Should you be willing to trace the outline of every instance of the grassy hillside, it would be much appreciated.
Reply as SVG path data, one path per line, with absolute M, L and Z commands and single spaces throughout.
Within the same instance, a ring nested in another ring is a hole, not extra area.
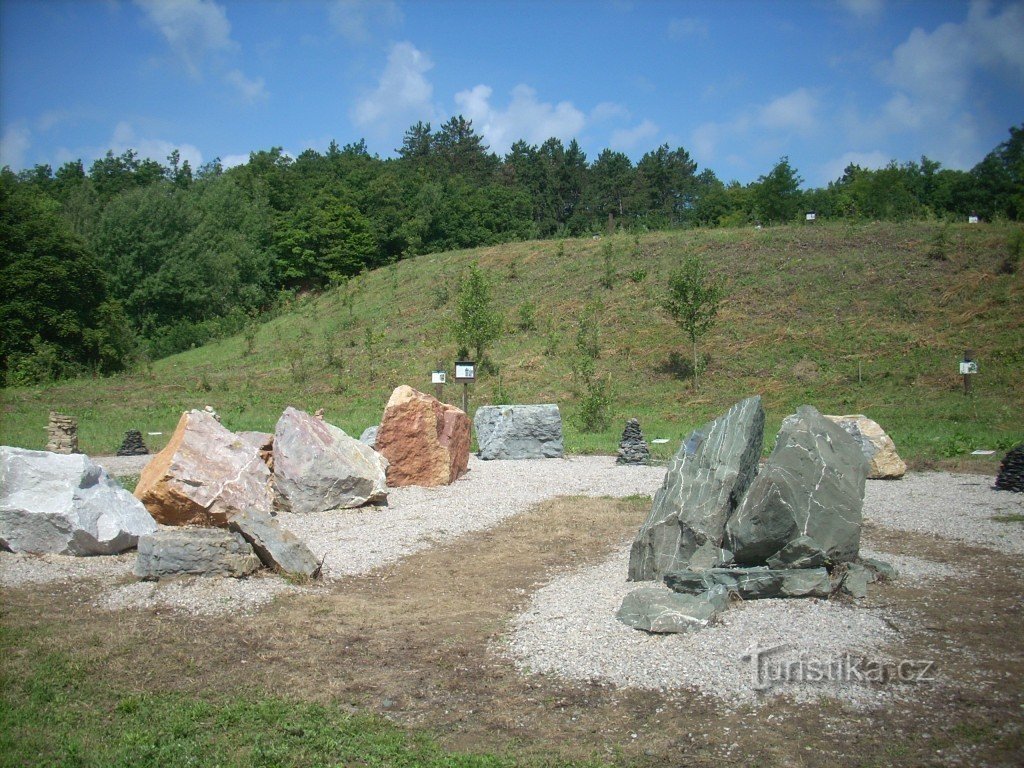
M 149 370 L 132 375 L 4 391 L 0 442 L 41 449 L 49 408 L 78 417 L 82 450 L 96 454 L 115 452 L 125 429 L 164 433 L 147 439 L 151 449 L 163 446 L 183 409 L 211 404 L 231 429 L 271 430 L 280 411 L 289 404 L 311 411 L 323 406 L 328 419 L 354 435 L 377 420 L 392 388 L 404 382 L 430 392 L 429 371 L 442 361 L 451 374 L 455 348 L 450 332 L 459 275 L 476 261 L 497 279 L 497 299 L 506 316 L 507 332 L 491 354 L 500 374 L 483 377 L 471 390 L 471 407 L 492 402 L 559 402 L 566 422 L 566 447 L 573 452 L 614 452 L 625 418 L 637 416 L 648 438 L 678 438 L 745 396 L 762 394 L 772 430 L 798 405 L 810 402 L 826 413 L 867 413 L 892 434 L 902 454 L 920 462 L 960 458 L 976 448 L 1005 449 L 1024 439 L 1024 266 L 1021 262 L 1019 226 L 918 224 L 845 224 L 659 233 L 616 237 L 613 288 L 604 288 L 603 239 L 532 242 L 417 257 L 359 277 L 346 288 L 296 300 L 292 308 L 254 331 L 156 362 Z M 727 297 L 715 327 L 701 346 L 710 359 L 698 392 L 674 371 L 672 353 L 688 358 L 688 341 L 659 308 L 667 276 L 686 252 L 700 253 L 727 282 Z M 601 434 L 582 434 L 574 422 L 580 398 L 570 368 L 578 317 L 589 307 L 600 322 L 599 375 L 612 377 L 612 425 Z M 974 348 L 980 367 L 971 397 L 965 397 L 956 365 L 965 347 Z M 520 306 L 532 301 L 537 328 L 519 330 Z M 460 404 L 461 386 L 447 385 L 444 399 Z M 667 457 L 672 443 L 657 450 Z

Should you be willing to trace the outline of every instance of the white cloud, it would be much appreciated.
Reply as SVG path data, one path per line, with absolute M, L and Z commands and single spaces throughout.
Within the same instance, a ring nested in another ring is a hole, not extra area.
M 818 100 L 805 88 L 800 88 L 793 92 L 778 98 L 761 108 L 758 113 L 757 120 L 758 124 L 770 130 L 785 131 L 793 131 L 805 136 L 813 132 L 817 126 L 817 116 Z
M 819 170 L 823 178 L 827 181 L 835 181 L 842 177 L 845 170 L 849 165 L 853 164 L 865 169 L 878 169 L 886 166 L 892 158 L 880 150 L 874 150 L 869 152 L 847 152 L 840 156 L 823 164 Z
M 226 82 L 237 90 L 242 99 L 250 103 L 266 99 L 268 95 L 263 78 L 259 77 L 252 79 L 247 78 L 240 70 L 235 69 L 228 72 L 224 77 L 225 82 Z
M 211 0 L 134 0 L 144 11 L 192 76 L 198 77 L 204 60 L 212 52 L 234 49 L 238 45 L 230 38 L 230 27 L 224 7 Z
M 404 119 L 405 124 L 419 120 L 433 120 L 437 112 L 432 103 L 433 87 L 425 75 L 434 66 L 430 58 L 407 41 L 392 45 L 386 65 L 376 88 L 357 102 L 352 111 L 352 120 L 361 127 L 389 127 Z
M 8 166 L 13 170 L 22 170 L 25 165 L 27 152 L 31 145 L 31 133 L 27 126 L 20 124 L 16 124 L 6 127 L 0 139 L 0 167 Z
M 249 154 L 232 154 L 221 158 L 221 165 L 225 170 L 234 167 L 246 164 L 250 158 Z
M 880 15 L 883 8 L 883 0 L 841 0 L 841 4 L 848 12 L 861 19 L 869 19 L 876 18 Z
M 203 157 L 201 151 L 192 144 L 171 142 L 164 139 L 139 137 L 136 133 L 134 128 L 128 121 L 121 121 L 115 128 L 109 145 L 101 151 L 91 153 L 96 157 L 100 157 L 109 148 L 116 156 L 130 149 L 135 150 L 140 158 L 150 159 L 166 165 L 168 157 L 174 149 L 178 150 L 182 162 L 188 161 L 193 170 L 198 169 L 203 163 Z
M 702 19 L 694 18 L 674 18 L 669 21 L 668 30 L 668 34 L 669 38 L 676 41 L 694 37 L 707 38 L 709 34 L 709 26 L 708 22 Z
M 509 150 L 513 142 L 522 139 L 534 145 L 553 137 L 565 140 L 573 138 L 579 134 L 586 122 L 585 114 L 568 101 L 555 103 L 538 101 L 535 89 L 523 84 L 518 85 L 512 90 L 510 102 L 505 109 L 499 109 L 491 103 L 492 89 L 482 84 L 455 94 L 455 101 L 464 117 L 473 121 L 474 129 L 484 136 L 492 151 L 502 154 Z
M 612 102 L 601 102 L 594 107 L 591 111 L 589 117 L 589 122 L 601 122 L 606 120 L 621 119 L 629 119 L 630 115 L 629 110 L 624 106 L 620 104 Z
M 393 0 L 334 0 L 329 7 L 329 17 L 332 27 L 343 37 L 351 43 L 366 43 L 372 39 L 371 28 L 377 25 L 391 27 L 400 24 L 404 18 L 402 11 Z
M 658 126 L 650 120 L 646 119 L 632 128 L 618 129 L 612 131 L 609 140 L 609 147 L 614 150 L 623 151 L 632 149 L 644 141 L 651 143 L 649 140 L 656 136 L 659 130 Z

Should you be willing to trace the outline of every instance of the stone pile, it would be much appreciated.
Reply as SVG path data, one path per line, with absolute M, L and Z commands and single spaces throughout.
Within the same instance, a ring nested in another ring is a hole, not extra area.
M 128 430 L 125 434 L 122 444 L 117 452 L 117 456 L 127 456 L 148 455 L 148 449 L 145 445 L 140 430 Z
M 733 600 L 811 597 L 824 599 L 839 592 L 856 597 L 866 597 L 868 583 L 897 577 L 894 568 L 882 562 L 858 557 L 865 481 L 871 464 L 859 441 L 835 422 L 806 405 L 784 421 L 766 466 L 758 470 L 765 416 L 758 397 L 737 403 L 727 413 L 689 435 L 673 459 L 649 515 L 635 538 L 630 552 L 629 580 L 661 580 L 671 591 L 646 587 L 628 594 L 616 616 L 626 624 L 650 632 L 685 632 L 703 628 Z
M 1001 462 L 1000 469 L 995 484 L 997 489 L 1018 492 L 1024 492 L 1024 444 L 1020 444 L 1009 451 Z
M 474 421 L 480 458 L 484 460 L 503 459 L 521 460 L 526 459 L 560 458 L 564 455 L 562 421 L 557 404 L 482 406 L 474 414 Z
M 630 418 L 627 423 L 620 441 L 617 456 L 616 463 L 622 465 L 646 465 L 650 463 L 650 454 L 649 447 L 643 435 L 639 422 L 636 418 Z
M 47 430 L 48 441 L 45 450 L 49 452 L 61 454 L 73 454 L 78 453 L 78 427 L 77 420 L 54 411 L 50 411 Z

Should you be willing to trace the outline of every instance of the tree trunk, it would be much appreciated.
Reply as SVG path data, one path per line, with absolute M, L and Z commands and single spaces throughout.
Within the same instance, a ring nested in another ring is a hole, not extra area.
M 699 388 L 698 383 L 698 360 L 697 343 L 696 338 L 692 339 L 693 351 L 693 375 L 694 389 L 696 390 Z

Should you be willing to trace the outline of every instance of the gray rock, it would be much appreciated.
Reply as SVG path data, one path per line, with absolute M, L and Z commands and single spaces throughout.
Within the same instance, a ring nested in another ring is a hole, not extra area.
M 158 526 L 141 502 L 123 488 L 100 467 L 83 454 L 64 455 L 4 446 L 0 446 L 0 547 L 16 552 L 97 555 L 115 554 L 136 546 L 139 536 L 154 532 Z
M 767 560 L 767 565 L 773 569 L 788 569 L 817 568 L 826 564 L 827 555 L 813 539 L 807 536 L 800 536 L 786 544 L 781 550 Z
M 273 476 L 277 497 L 275 501 L 280 508 L 297 513 L 309 513 L 353 508 L 387 499 L 386 474 L 387 460 L 367 445 L 349 436 L 339 428 L 289 406 L 277 422 L 274 435 Z
M 306 544 L 291 532 L 281 528 L 277 521 L 265 513 L 254 510 L 234 510 L 228 517 L 228 526 L 230 530 L 239 534 L 249 543 L 263 564 L 276 571 L 307 577 L 319 574 L 320 564 Z
M 764 567 L 744 568 L 716 568 L 701 572 L 686 570 L 675 571 L 666 575 L 664 581 L 669 588 L 682 594 L 699 595 L 718 588 L 735 593 L 745 600 L 776 598 L 816 597 L 827 598 L 832 591 L 829 576 L 826 568 L 774 570 Z
M 650 454 L 649 447 L 643 435 L 639 422 L 636 418 L 630 418 L 627 423 L 620 440 L 617 456 L 616 463 L 620 465 L 646 465 L 650 463 Z
M 731 564 L 733 560 L 733 555 L 731 551 L 716 546 L 710 542 L 707 541 L 699 547 L 690 558 L 688 565 L 689 569 L 695 571 L 701 571 L 713 568 L 719 568 Z
M 727 524 L 727 545 L 735 554 L 736 562 L 745 565 L 760 565 L 799 536 L 810 536 L 834 563 L 853 560 L 858 555 L 865 481 L 868 465 L 857 442 L 840 427 L 809 406 L 804 406 L 785 422 L 767 464 L 752 483 L 743 500 Z
M 720 609 L 713 600 L 691 595 L 679 594 L 661 589 L 648 587 L 638 589 L 627 594 L 616 614 L 616 618 L 623 623 L 634 628 L 654 633 L 679 633 L 696 631 L 705 628 Z
M 161 578 L 179 575 L 244 577 L 258 570 L 261 564 L 253 549 L 239 534 L 217 528 L 174 527 L 162 528 L 155 533 L 140 537 L 134 575 L 146 580 L 157 580 Z
M 634 581 L 655 580 L 669 572 L 686 566 L 697 549 L 708 541 L 714 547 L 722 546 L 726 523 L 756 474 L 763 440 L 764 413 L 759 396 L 738 402 L 725 414 L 692 433 L 682 444 L 669 465 L 663 485 L 655 497 L 651 512 L 636 536 L 630 554 L 629 579 Z
M 379 425 L 373 425 L 366 428 L 361 434 L 359 440 L 370 447 L 375 448 L 376 444 L 377 434 L 379 429 Z
M 887 562 L 878 559 L 861 557 L 858 562 L 868 570 L 870 575 L 869 578 L 870 582 L 882 582 L 891 581 L 897 579 L 899 574 L 896 568 Z
M 841 588 L 844 593 L 858 599 L 867 597 L 867 590 L 868 584 L 875 580 L 873 572 L 864 566 L 857 563 L 848 563 L 841 582 Z
M 562 424 L 560 413 L 557 404 L 482 406 L 474 414 L 474 427 L 476 431 L 480 458 L 485 460 L 498 459 L 526 459 L 559 458 L 564 455 Z

